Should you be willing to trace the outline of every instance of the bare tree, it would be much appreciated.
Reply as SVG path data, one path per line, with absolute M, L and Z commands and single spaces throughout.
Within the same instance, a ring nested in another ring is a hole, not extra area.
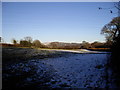
M 115 17 L 115 18 L 103 27 L 101 31 L 101 34 L 104 34 L 106 36 L 106 40 L 112 43 L 113 42 L 114 42 L 117 37 L 120 36 L 120 17 Z
M 30 43 L 32 43 L 32 37 L 28 36 L 23 38 Z
M 25 44 L 25 46 L 31 47 L 32 45 L 32 37 L 28 36 L 23 38 L 25 39 L 23 40 Z M 27 45 L 26 46 L 26 44 L 27 44 Z
M 110 10 L 108 11 L 112 14 L 118 14 L 119 17 L 120 15 L 120 1 L 118 2 L 112 3 L 114 4 L 113 7 L 103 8 L 105 7 L 98 7 L 99 10 Z M 114 12 L 113 9 L 117 9 L 118 11 L 119 12 Z
M 118 17 L 113 18 L 110 22 L 103 27 L 101 31 L 101 34 L 104 34 L 106 38 L 106 41 L 112 44 L 114 42 L 116 42 L 116 40 L 120 35 L 120 2 L 114 3 L 114 6 L 111 8 L 106 8 L 109 9 L 110 13 L 114 13 L 113 12 L 112 8 L 116 8 L 118 11 L 117 15 L 118 13 Z M 99 10 L 103 9 L 107 9 L 105 8 L 103 8 L 99 7 Z

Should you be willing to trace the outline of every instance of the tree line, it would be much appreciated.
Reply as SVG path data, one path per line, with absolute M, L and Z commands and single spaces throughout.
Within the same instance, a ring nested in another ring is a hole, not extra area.
M 19 41 L 15 39 L 12 39 L 12 43 L 16 46 L 26 47 L 30 47 L 43 48 L 59 49 L 83 49 L 98 48 L 108 48 L 111 46 L 107 43 L 103 43 L 96 41 L 92 43 L 90 43 L 86 41 L 82 41 L 82 43 L 72 43 L 58 42 L 50 42 L 49 44 L 45 45 L 42 43 L 41 42 L 41 41 L 37 39 L 38 40 L 33 40 L 32 37 L 28 36 L 26 37 L 25 37 Z
M 45 45 L 43 44 L 38 40 L 37 39 L 33 41 L 32 37 L 28 36 L 26 37 L 23 38 L 25 39 L 22 39 L 19 41 L 15 39 L 12 39 L 12 43 L 16 46 L 28 47 L 32 47 L 45 48 Z

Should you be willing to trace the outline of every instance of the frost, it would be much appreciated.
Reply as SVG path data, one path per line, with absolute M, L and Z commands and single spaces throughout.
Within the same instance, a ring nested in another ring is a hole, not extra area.
M 100 88 L 104 88 L 107 86 L 111 87 L 115 87 L 113 83 L 111 82 L 107 83 L 106 76 L 107 74 L 105 65 L 107 64 L 107 59 L 110 55 L 111 54 L 104 53 L 98 52 L 100 53 L 90 51 L 88 50 L 74 51 L 66 50 L 64 51 L 59 51 L 62 52 L 70 52 L 68 55 L 59 57 L 52 58 L 42 59 L 34 59 L 12 65 L 8 68 L 12 73 L 16 73 L 16 75 L 26 76 L 24 79 L 22 84 L 24 85 L 34 83 L 38 83 L 37 87 L 46 85 L 53 88 L 58 88 L 62 87 L 69 88 L 92 88 L 90 87 L 96 88 L 94 87 Z M 110 75 L 109 74 L 109 78 L 111 74 L 111 70 L 108 71 Z M 8 75 L 7 73 L 5 77 L 10 77 L 9 73 Z M 75 52 L 77 53 L 74 53 Z M 90 53 L 92 54 L 89 54 Z

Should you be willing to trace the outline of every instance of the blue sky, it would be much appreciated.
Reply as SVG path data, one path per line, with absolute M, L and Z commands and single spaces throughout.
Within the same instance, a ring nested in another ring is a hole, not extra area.
M 17 40 L 23 39 L 23 38 L 27 36 L 30 36 L 34 39 L 32 40 L 38 39 L 42 42 L 50 42 L 54 41 L 67 42 L 75 42 L 80 43 L 78 42 L 86 41 L 90 42 L 99 41 L 103 42 L 105 40 L 104 36 L 100 34 L 102 27 L 110 21 L 112 20 L 112 18 L 117 16 L 117 14 L 111 14 L 109 11 L 109 9 L 99 10 L 98 11 L 98 7 L 100 7 L 109 8 L 113 7 L 113 2 L 106 2 L 108 3 L 102 2 L 44 2 L 35 2 L 37 3 L 31 2 L 10 2 L 12 3 L 3 2 L 2 5 L 2 31 L 2 35 L 4 39 L 5 42 L 10 43 L 13 37 L 14 38 Z M 112 8 L 113 12 L 117 12 L 118 11 L 113 8 Z

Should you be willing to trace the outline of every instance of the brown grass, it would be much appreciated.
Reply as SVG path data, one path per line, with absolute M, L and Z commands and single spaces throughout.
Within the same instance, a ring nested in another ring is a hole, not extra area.
M 89 50 L 98 51 L 110 51 L 110 48 L 89 48 Z

